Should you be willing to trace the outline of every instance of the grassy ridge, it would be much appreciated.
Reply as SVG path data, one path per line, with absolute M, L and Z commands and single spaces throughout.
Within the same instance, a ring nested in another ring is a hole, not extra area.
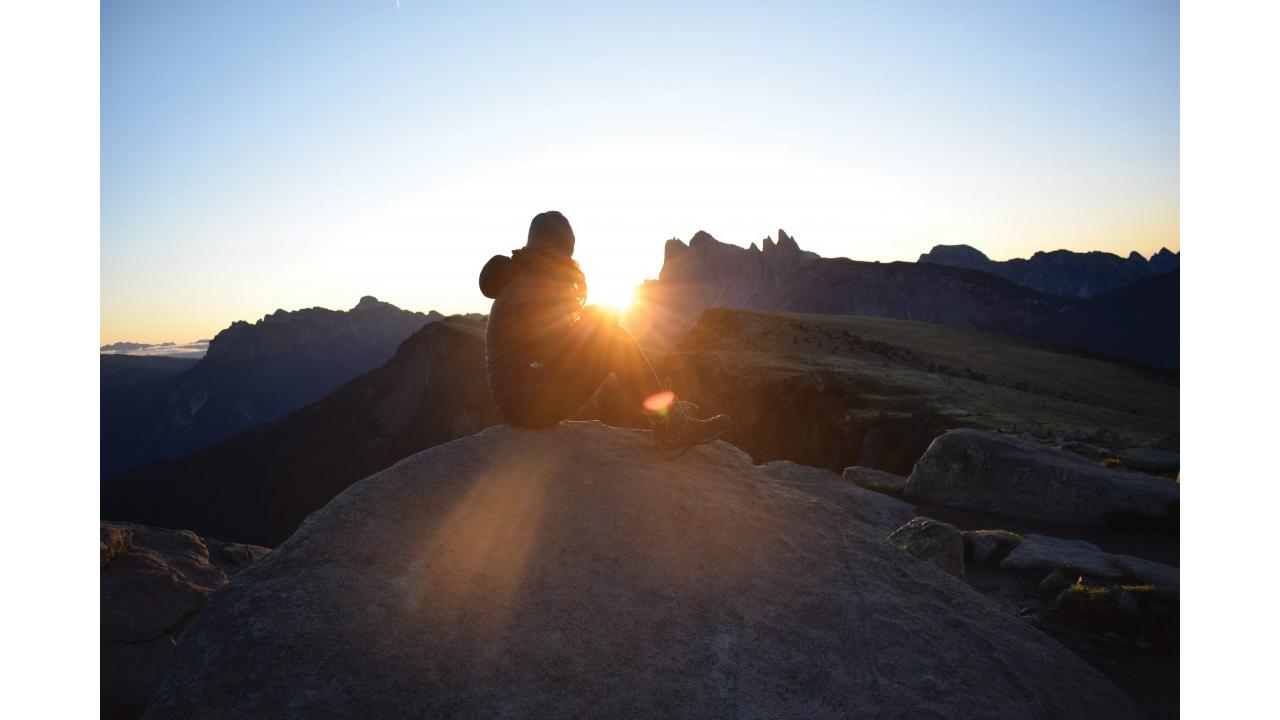
M 773 408 L 758 408 L 764 387 L 812 388 L 812 395 L 828 400 L 821 411 L 792 419 L 811 434 L 838 426 L 843 445 L 855 444 L 874 426 L 898 437 L 914 426 L 919 436 L 954 427 L 976 427 L 1055 435 L 1078 429 L 1092 431 L 1104 427 L 1118 432 L 1128 446 L 1179 433 L 1179 392 L 1177 376 L 1123 363 L 1065 352 L 1015 337 L 944 325 L 868 317 L 794 314 L 715 309 L 706 311 L 674 351 L 658 361 L 673 377 L 690 379 L 698 398 L 711 398 L 714 409 L 737 412 L 745 418 L 765 418 Z M 875 464 L 901 472 L 915 460 L 918 438 L 895 450 L 895 459 Z M 829 466 L 847 461 L 834 440 L 813 459 Z M 772 432 L 766 427 L 742 427 L 740 440 L 750 446 L 753 434 Z M 773 450 L 759 453 L 758 460 L 797 454 Z M 787 405 L 776 392 L 765 404 Z M 858 449 L 848 449 L 846 455 L 858 456 Z

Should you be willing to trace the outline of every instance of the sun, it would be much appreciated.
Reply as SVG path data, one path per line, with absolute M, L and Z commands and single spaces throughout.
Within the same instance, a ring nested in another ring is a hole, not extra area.
M 635 269 L 627 267 L 624 263 L 594 262 L 589 265 L 584 264 L 583 269 L 587 279 L 587 303 L 602 306 L 623 314 L 634 303 L 636 288 L 642 283 L 642 278 L 636 274 Z
M 609 276 L 589 277 L 587 303 L 603 306 L 619 313 L 625 312 L 634 302 L 637 283 L 624 280 L 617 280 Z

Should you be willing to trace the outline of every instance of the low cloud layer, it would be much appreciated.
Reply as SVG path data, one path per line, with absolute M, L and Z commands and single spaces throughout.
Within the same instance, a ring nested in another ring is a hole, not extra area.
M 168 342 L 156 344 L 129 342 L 119 342 L 99 347 L 101 354 L 118 354 L 199 358 L 205 355 L 210 341 L 206 339 L 189 343 L 179 344 Z

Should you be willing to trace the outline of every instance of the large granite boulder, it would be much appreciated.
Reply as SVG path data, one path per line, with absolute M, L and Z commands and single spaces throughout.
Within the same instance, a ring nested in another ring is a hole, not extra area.
M 1047 448 L 1033 441 L 980 430 L 960 429 L 938 436 L 916 464 L 902 492 L 906 500 L 979 510 L 1014 516 L 1080 525 L 1176 525 L 1178 521 L 1179 487 L 1176 483 L 1142 473 L 1105 468 L 1073 453 Z
M 227 583 L 229 577 L 268 552 L 266 548 L 204 539 L 193 533 L 104 521 L 100 527 L 100 604 L 101 704 L 103 717 L 135 717 L 140 714 L 157 685 L 173 663 L 175 643 L 211 593 Z
M 177 663 L 148 707 L 147 718 L 340 717 L 415 718 L 433 717 L 824 718 L 840 717 L 1133 718 L 1140 713 L 1126 695 L 1070 651 L 936 567 L 911 559 L 885 541 L 884 532 L 852 510 L 858 495 L 830 500 L 826 484 L 790 465 L 753 466 L 748 455 L 722 442 L 696 448 L 676 461 L 663 461 L 648 433 L 588 423 L 566 423 L 541 432 L 500 426 L 418 453 L 350 487 L 306 520 L 292 537 L 209 599 L 179 644 Z

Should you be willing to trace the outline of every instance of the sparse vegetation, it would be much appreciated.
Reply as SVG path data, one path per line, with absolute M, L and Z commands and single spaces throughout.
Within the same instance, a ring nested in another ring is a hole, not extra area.
M 905 475 L 934 437 L 948 429 L 970 427 L 1032 435 L 1046 439 L 1071 428 L 1113 428 L 1138 442 L 1178 433 L 1178 388 L 1175 380 L 1159 372 L 1058 351 L 1012 337 L 951 326 L 869 317 L 786 314 L 724 309 L 706 310 L 675 351 L 656 357 L 661 370 L 710 411 L 731 413 L 738 424 L 729 440 L 749 451 L 757 461 L 785 459 L 838 469 L 857 463 Z M 797 425 L 808 429 L 802 434 L 781 432 Z

